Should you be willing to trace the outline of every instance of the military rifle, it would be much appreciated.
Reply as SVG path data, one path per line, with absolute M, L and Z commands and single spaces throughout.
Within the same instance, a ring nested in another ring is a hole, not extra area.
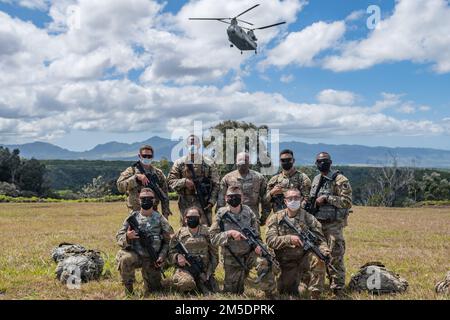
M 208 225 L 211 225 L 211 222 L 206 212 L 208 205 L 209 198 L 210 196 L 211 189 L 210 187 L 208 191 L 207 188 L 204 182 L 199 180 L 201 180 L 201 179 L 197 177 L 192 163 L 188 163 L 190 164 L 186 164 L 191 174 L 195 189 L 195 195 L 201 206 Z
M 321 260 L 325 263 L 326 267 L 331 269 L 335 272 L 338 272 L 331 264 L 331 258 L 328 256 L 322 253 L 317 245 L 319 240 L 317 236 L 309 230 L 302 229 L 300 230 L 295 227 L 293 223 L 289 221 L 285 215 L 279 224 L 284 224 L 295 233 L 296 236 L 298 236 L 303 244 L 304 251 L 311 251 Z
M 188 266 L 183 267 L 194 277 L 194 279 L 203 281 L 207 280 L 205 278 L 204 265 L 202 260 L 199 256 L 195 256 L 189 253 L 189 252 L 183 243 L 179 242 L 175 245 L 175 248 L 178 252 L 179 254 L 183 255 L 187 262 L 188 262 Z
M 139 171 L 145 175 L 149 181 L 146 186 L 147 187 L 151 188 L 153 190 L 160 201 L 168 201 L 168 197 L 166 196 L 164 192 L 159 185 L 159 180 L 157 176 L 154 172 L 147 172 L 142 165 L 140 161 L 138 161 L 135 165 L 135 167 L 139 169 Z
M 309 213 L 315 216 L 317 213 L 319 209 L 316 204 L 316 201 L 321 188 L 322 188 L 326 181 L 326 179 L 325 177 L 321 175 L 320 178 L 318 186 L 316 188 L 314 196 L 309 199 L 305 205 L 304 209 Z
M 255 231 L 250 228 L 246 227 L 242 227 L 235 217 L 228 212 L 226 212 L 223 216 L 224 219 L 227 219 L 238 227 L 241 232 L 245 237 L 248 244 L 253 250 L 259 246 L 261 249 L 261 253 L 262 257 L 266 259 L 270 269 L 274 265 L 278 266 L 279 265 L 274 256 L 270 253 L 268 249 L 265 245 L 259 238 Z M 267 274 L 268 270 L 257 277 L 256 283 L 260 282 L 263 277 Z
M 126 220 L 132 230 L 133 230 L 137 233 L 139 237 L 139 241 L 141 245 L 147 252 L 149 256 L 150 260 L 150 261 L 156 268 L 161 269 L 161 272 L 164 278 L 164 274 L 161 268 L 156 263 L 159 257 L 158 253 L 157 253 L 153 247 L 153 237 L 145 232 L 139 228 L 139 224 L 134 214 L 129 216 Z

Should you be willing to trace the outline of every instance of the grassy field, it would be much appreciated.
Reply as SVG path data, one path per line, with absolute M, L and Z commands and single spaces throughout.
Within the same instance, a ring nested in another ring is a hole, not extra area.
M 115 234 L 127 214 L 123 203 L 71 203 L 17 204 L 0 204 L 0 299 L 124 299 L 123 291 L 115 264 L 115 255 L 118 249 L 115 240 Z M 406 294 L 376 297 L 365 294 L 351 294 L 352 299 L 441 299 L 450 298 L 436 295 L 433 290 L 436 282 L 442 279 L 450 267 L 450 208 L 414 208 L 396 209 L 356 207 L 349 219 L 349 225 L 346 229 L 347 249 L 346 259 L 348 278 L 366 262 L 377 260 L 401 275 L 409 281 L 410 286 Z M 70 290 L 55 279 L 54 272 L 56 265 L 50 258 L 50 251 L 61 242 L 72 242 L 103 251 L 106 255 L 105 269 L 108 275 L 100 281 L 83 284 L 81 290 Z M 218 294 L 208 298 L 215 299 L 236 299 L 240 298 L 259 299 L 264 296 L 249 283 L 244 296 L 240 297 Z M 150 296 L 149 299 L 189 299 L 194 297 L 169 294 Z M 136 299 L 141 299 L 142 281 L 139 275 Z M 216 275 L 221 284 L 223 279 L 223 269 L 220 265 Z M 172 216 L 170 220 L 175 229 L 178 225 L 178 216 Z M 175 203 L 170 203 L 174 212 L 178 212 Z M 173 270 L 169 270 L 165 273 L 169 275 Z

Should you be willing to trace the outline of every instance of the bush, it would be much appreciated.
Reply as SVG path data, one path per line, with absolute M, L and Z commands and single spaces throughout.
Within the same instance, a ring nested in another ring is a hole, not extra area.
M 92 183 L 86 184 L 79 193 L 81 198 L 98 198 L 105 197 L 111 195 L 111 187 L 108 181 L 105 180 L 103 176 L 99 176 L 95 178 L 93 178 Z
M 0 203 L 38 203 L 36 202 L 45 203 L 53 203 L 57 202 L 76 203 L 87 202 L 91 203 L 108 202 L 114 202 L 125 201 L 126 197 L 122 195 L 118 196 L 107 196 L 99 198 L 86 198 L 71 200 L 60 199 L 50 198 L 40 198 L 35 196 L 31 197 L 13 197 L 4 195 L 0 195 Z
M 80 195 L 78 193 L 74 192 L 71 190 L 60 190 L 55 192 L 56 198 L 59 198 L 65 200 L 75 200 L 80 199 Z
M 16 185 L 11 183 L 5 182 L 0 182 L 0 195 L 3 195 L 15 197 L 19 196 L 19 191 L 16 186 Z

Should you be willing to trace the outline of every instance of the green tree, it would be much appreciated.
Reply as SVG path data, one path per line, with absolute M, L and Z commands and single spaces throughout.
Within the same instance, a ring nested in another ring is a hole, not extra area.
M 0 181 L 2 181 L 10 183 L 15 184 L 16 180 L 17 171 L 21 164 L 20 155 L 19 157 L 20 152 L 18 149 L 14 149 L 11 153 L 8 148 L 0 147 Z
M 99 176 L 95 178 L 93 178 L 92 182 L 85 185 L 79 193 L 82 198 L 99 198 L 110 195 L 112 194 L 111 190 L 111 186 L 110 182 L 106 180 L 103 176 Z
M 423 178 L 419 185 L 421 193 L 421 200 L 450 200 L 450 184 L 449 180 L 442 177 L 440 173 L 433 172 L 430 174 L 424 174 Z
M 40 196 L 48 194 L 49 189 L 48 182 L 45 178 L 46 168 L 44 164 L 33 158 L 29 160 L 23 160 L 20 166 L 17 170 L 17 184 L 21 190 L 28 191 Z
M 224 137 L 223 145 L 222 150 L 224 156 L 228 148 L 233 148 L 234 152 L 233 155 L 233 159 L 235 159 L 238 152 L 244 151 L 259 154 L 259 150 L 260 146 L 257 142 L 261 139 L 259 130 L 264 129 L 269 130 L 267 125 L 256 126 L 255 124 L 249 122 L 229 120 L 226 120 L 210 128 L 211 129 L 219 130 Z M 226 136 L 227 130 L 239 130 L 246 131 L 251 129 L 257 131 L 256 141 L 256 145 L 250 144 L 249 140 L 247 139 L 244 146 L 245 150 L 238 150 L 238 146 L 237 137 L 235 137 L 233 142 L 234 146 L 227 145 L 227 141 Z M 224 164 L 219 166 L 218 167 L 221 175 L 222 175 L 233 170 L 235 166 L 234 164 Z M 253 169 L 259 171 L 262 165 L 258 156 L 256 165 L 253 166 Z M 206 148 L 210 143 L 205 143 Z M 264 152 L 267 150 L 262 150 L 260 151 Z

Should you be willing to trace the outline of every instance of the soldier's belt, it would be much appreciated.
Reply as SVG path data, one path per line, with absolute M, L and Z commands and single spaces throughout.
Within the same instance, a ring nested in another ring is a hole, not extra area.
M 154 239 L 152 240 L 161 240 L 164 238 L 162 236 L 158 235 L 149 236 Z
M 331 205 L 326 205 L 320 207 L 318 212 L 315 215 L 316 219 L 317 219 L 322 222 L 333 222 L 338 220 L 343 219 L 349 214 L 349 210 L 347 209 L 341 209 Z

